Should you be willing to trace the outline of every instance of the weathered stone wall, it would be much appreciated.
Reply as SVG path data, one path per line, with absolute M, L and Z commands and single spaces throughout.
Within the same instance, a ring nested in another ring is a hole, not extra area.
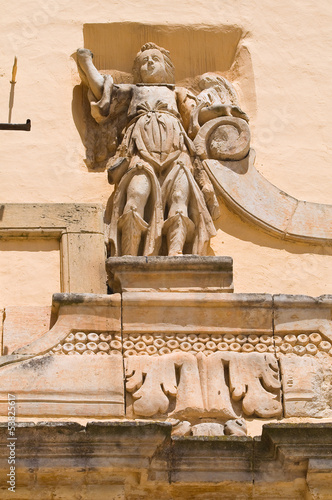
M 17 437 L 20 443 L 20 465 L 15 475 L 20 487 L 14 494 L 1 485 L 1 497 L 5 500 L 17 497 L 21 500 L 52 500 L 56 498 L 60 500 L 136 500 L 140 499 L 181 500 L 203 499 L 216 500 L 252 499 L 267 500 L 329 500 L 331 488 L 331 424 L 267 425 L 260 438 L 239 437 L 199 438 L 195 437 L 171 438 L 171 424 L 144 422 L 91 422 L 85 425 L 69 422 L 58 423 L 20 424 L 17 428 Z M 6 427 L 0 424 L 0 450 L 7 450 Z M 6 468 L 5 451 L 1 454 L 0 466 Z

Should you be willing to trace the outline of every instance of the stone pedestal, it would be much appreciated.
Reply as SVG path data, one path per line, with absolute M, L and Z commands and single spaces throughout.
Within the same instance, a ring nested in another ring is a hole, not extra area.
M 106 265 L 109 285 L 114 292 L 139 291 L 150 291 L 154 292 L 165 291 L 204 292 L 233 292 L 233 261 L 231 257 L 204 257 L 193 255 L 185 255 L 174 257 L 135 257 L 129 256 L 108 258 Z

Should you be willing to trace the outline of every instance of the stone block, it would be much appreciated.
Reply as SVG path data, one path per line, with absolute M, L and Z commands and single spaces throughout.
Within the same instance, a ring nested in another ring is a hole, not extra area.
M 332 359 L 328 354 L 319 354 L 315 356 L 308 355 L 302 356 L 294 354 L 279 355 L 280 359 L 285 418 L 286 417 L 317 417 L 315 418 L 327 417 L 332 418 L 332 390 L 331 386 L 332 376 Z
M 50 329 L 51 311 L 51 306 L 40 307 L 36 306 L 11 306 L 5 308 L 5 319 L 3 327 L 3 355 L 9 354 L 21 347 L 39 338 Z
M 242 334 L 268 335 L 272 336 L 272 296 L 265 294 L 237 294 L 209 293 L 161 292 L 153 294 L 149 292 L 131 292 L 122 293 L 123 315 L 123 334 L 143 334 L 147 333 L 164 334 L 184 333 L 189 334 L 228 334 L 236 336 Z
M 105 266 L 106 252 L 103 233 L 69 233 L 67 232 L 61 235 L 61 245 L 62 271 L 61 276 L 62 286 L 62 290 L 72 293 L 106 293 L 106 277 Z M 82 258 L 86 264 L 84 267 L 84 272 L 82 272 Z
M 331 498 L 332 484 L 332 462 L 331 458 L 328 457 L 324 458 L 312 458 L 309 460 L 307 473 L 306 477 L 306 481 L 308 485 L 311 494 L 313 498 L 319 498 L 319 500 L 328 500 Z
M 24 416 L 53 417 L 57 416 L 98 417 L 120 417 L 124 415 L 123 375 L 122 360 L 121 356 L 75 356 L 45 355 L 0 368 L 0 414 L 6 415 L 8 404 L 8 391 L 15 396 L 17 415 Z
M 275 310 L 274 321 L 275 334 L 274 338 L 277 354 L 280 360 L 284 408 L 285 417 L 332 417 L 332 391 L 331 387 L 332 373 L 332 296 L 328 295 L 317 298 L 302 296 L 279 295 L 274 297 L 274 306 Z
M 203 423 L 195 425 L 192 428 L 192 435 L 195 436 L 223 436 L 224 434 L 224 426 L 220 424 L 216 423 Z
M 0 414 L 7 415 L 7 398 L 8 392 L 15 395 L 18 414 L 30 416 L 97 416 L 104 417 L 124 415 L 123 364 L 121 353 L 121 322 L 120 295 L 68 294 L 54 294 L 52 309 L 54 325 L 48 331 L 15 350 L 14 354 L 2 356 L 0 360 Z
M 121 298 L 119 294 L 109 295 L 81 294 L 53 294 L 52 312 L 53 316 L 56 320 L 52 328 L 41 337 L 14 352 L 18 358 L 26 356 L 30 357 L 46 353 L 60 344 L 65 342 L 67 338 L 72 332 L 93 333 L 113 334 L 117 335 L 121 333 Z M 0 361 L 0 365 L 8 363 L 5 356 Z
M 220 436 L 216 437 L 173 437 L 171 480 L 172 483 L 196 483 L 202 481 L 206 483 L 218 483 L 230 481 L 242 483 L 242 487 L 246 484 L 250 488 L 253 479 L 252 468 L 252 439 L 245 437 L 237 437 Z

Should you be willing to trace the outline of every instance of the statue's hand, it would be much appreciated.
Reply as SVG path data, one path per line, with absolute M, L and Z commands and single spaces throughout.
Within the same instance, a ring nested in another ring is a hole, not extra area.
M 77 59 L 79 63 L 84 63 L 93 59 L 93 53 L 88 49 L 83 48 L 79 48 L 78 50 L 77 48 Z

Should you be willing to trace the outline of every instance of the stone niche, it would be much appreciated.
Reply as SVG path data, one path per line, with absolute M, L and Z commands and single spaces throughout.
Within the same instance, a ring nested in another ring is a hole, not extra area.
M 199 29 L 194 26 L 186 26 L 174 24 L 161 25 L 155 24 L 132 23 L 87 23 L 83 27 L 84 46 L 89 48 L 93 53 L 96 66 L 102 70 L 108 70 L 116 67 L 120 72 L 131 73 L 132 69 L 132 62 L 140 46 L 147 41 L 153 41 L 158 45 L 166 48 L 170 51 L 176 70 L 176 80 L 181 81 L 187 78 L 191 78 L 209 71 L 218 71 L 225 72 L 229 70 L 234 62 L 235 56 L 244 35 L 243 30 L 238 26 L 228 25 L 226 31 L 223 26 L 212 26 Z M 110 51 L 109 46 L 116 46 L 117 50 Z M 191 56 L 196 53 L 196 57 Z

